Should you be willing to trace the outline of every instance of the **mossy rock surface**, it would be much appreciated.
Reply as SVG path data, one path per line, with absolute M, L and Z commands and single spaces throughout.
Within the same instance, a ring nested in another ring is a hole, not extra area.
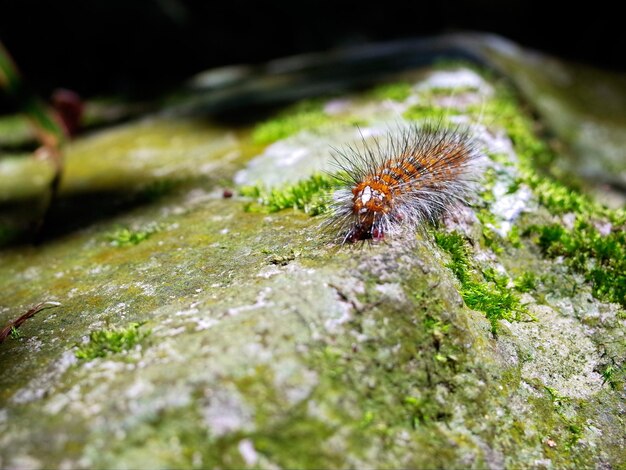
M 40 301 L 57 301 L 61 306 L 40 312 L 0 346 L 0 467 L 15 468 L 245 468 L 579 468 L 624 466 L 624 297 L 619 275 L 623 260 L 608 260 L 603 253 L 624 257 L 624 212 L 606 209 L 554 179 L 549 167 L 555 157 L 507 87 L 472 67 L 451 64 L 404 74 L 382 88 L 298 105 L 249 129 L 232 130 L 197 120 L 158 116 L 78 139 L 71 147 L 61 195 L 68 204 L 92 190 L 133 203 L 33 246 L 13 246 L 0 251 L 0 325 L 15 318 Z M 369 245 L 341 247 L 320 228 L 326 208 L 315 203 L 328 188 L 318 173 L 331 170 L 332 149 L 393 133 L 402 123 L 442 115 L 450 122 L 470 127 L 484 152 L 482 189 L 471 207 L 458 207 L 438 225 Z M 544 228 L 557 224 L 565 228 L 560 238 L 541 239 Z M 498 309 L 485 307 L 475 296 L 511 300 Z M 567 250 L 573 246 L 583 247 L 584 260 Z M 4 199 L 23 200 L 24 187 Z

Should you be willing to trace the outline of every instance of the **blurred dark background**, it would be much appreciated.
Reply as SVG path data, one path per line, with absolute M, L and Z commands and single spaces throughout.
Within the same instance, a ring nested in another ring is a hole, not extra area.
M 321 51 L 336 47 L 422 36 L 462 30 L 475 30 L 497 33 L 526 46 L 568 59 L 618 71 L 626 71 L 622 15 L 598 1 L 581 7 L 556 5 L 546 1 L 510 0 L 492 0 L 383 2 L 302 0 L 296 2 L 227 0 L 223 1 L 153 0 L 0 0 L 0 39 L 13 56 L 28 82 L 40 95 L 47 96 L 55 87 L 68 87 L 86 96 L 116 93 L 137 97 L 148 97 L 168 89 L 193 74 L 211 67 L 241 63 L 261 63 L 270 59 L 304 52 Z

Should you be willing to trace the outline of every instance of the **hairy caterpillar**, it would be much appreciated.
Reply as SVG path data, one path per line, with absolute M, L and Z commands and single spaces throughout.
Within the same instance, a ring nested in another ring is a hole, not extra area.
M 343 244 L 366 240 L 381 240 L 388 234 L 394 234 L 403 226 L 415 228 L 428 221 L 433 222 L 444 212 L 457 203 L 466 203 L 473 190 L 476 174 L 475 162 L 481 155 L 474 140 L 466 129 L 446 126 L 441 121 L 420 126 L 414 124 L 401 128 L 387 136 L 386 142 L 374 141 L 374 145 L 368 145 L 363 138 L 364 150 L 350 146 L 343 150 L 335 150 L 334 161 L 339 171 L 337 178 L 344 187 L 335 191 L 331 205 L 331 217 L 327 224 L 338 232 Z

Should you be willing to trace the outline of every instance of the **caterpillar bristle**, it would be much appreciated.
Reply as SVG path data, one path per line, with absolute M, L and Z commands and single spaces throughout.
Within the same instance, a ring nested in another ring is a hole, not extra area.
M 378 241 L 396 233 L 403 227 L 417 228 L 428 222 L 435 222 L 441 215 L 459 203 L 465 203 L 473 192 L 477 178 L 475 163 L 481 154 L 468 129 L 457 126 L 449 126 L 440 121 L 419 125 L 413 124 L 390 131 L 382 143 L 377 137 L 369 144 L 361 134 L 362 144 L 361 148 L 349 145 L 342 149 L 334 149 L 333 160 L 338 171 L 337 177 L 344 187 L 335 191 L 331 204 L 331 216 L 326 225 L 337 234 L 340 244 L 362 241 Z

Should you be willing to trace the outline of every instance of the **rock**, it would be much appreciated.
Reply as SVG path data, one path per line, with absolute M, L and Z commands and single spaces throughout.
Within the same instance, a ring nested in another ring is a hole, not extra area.
M 42 301 L 58 301 L 63 305 L 36 315 L 0 347 L 0 466 L 4 468 L 85 467 L 130 468 L 177 467 L 335 468 L 340 467 L 618 467 L 624 464 L 624 311 L 618 254 L 624 255 L 623 212 L 603 208 L 536 171 L 532 157 L 548 148 L 532 131 L 533 125 L 501 82 L 473 66 L 452 64 L 402 73 L 394 85 L 326 99 L 295 108 L 245 131 L 219 127 L 172 111 L 80 138 L 70 146 L 57 216 L 68 221 L 67 211 L 85 204 L 90 193 L 128 202 L 83 219 L 72 221 L 79 229 L 57 228 L 42 245 L 9 247 L 0 252 L 1 325 Z M 288 188 L 329 167 L 331 149 L 382 136 L 411 119 L 424 120 L 441 112 L 448 121 L 470 127 L 484 151 L 482 192 L 470 208 L 456 208 L 440 225 L 360 247 L 338 247 L 320 227 L 323 218 L 292 209 L 279 210 L 277 201 L 307 208 L 321 195 L 312 183 L 298 202 Z M 222 197 L 233 184 L 259 186 Z

